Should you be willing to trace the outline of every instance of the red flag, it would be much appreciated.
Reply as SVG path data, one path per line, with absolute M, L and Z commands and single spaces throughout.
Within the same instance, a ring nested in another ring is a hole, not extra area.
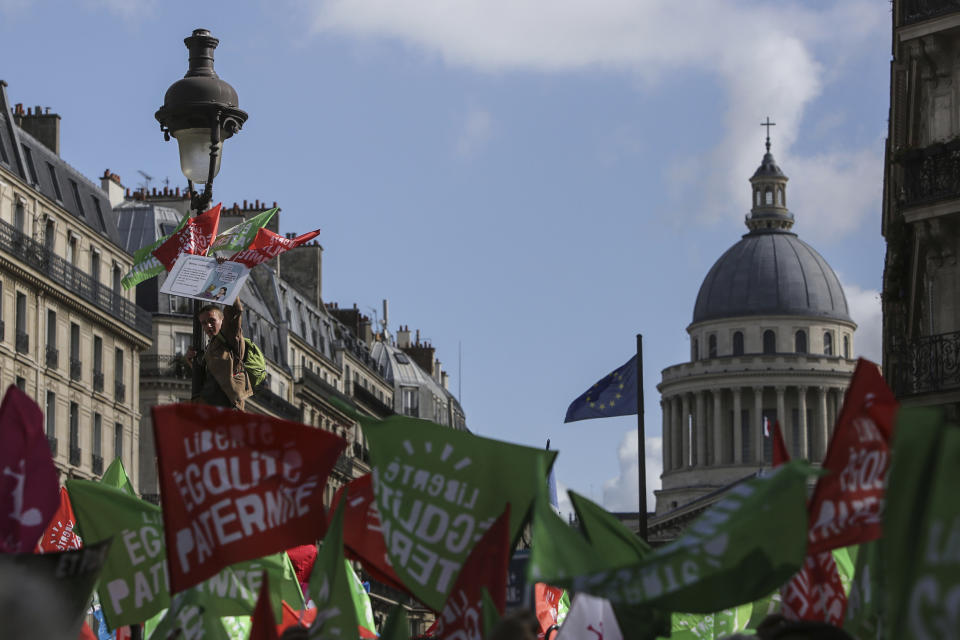
M 382 531 L 378 508 L 374 496 L 371 473 L 355 479 L 337 491 L 331 504 L 335 505 L 339 504 L 342 492 L 348 487 L 348 498 L 345 504 L 343 532 L 345 555 L 361 563 L 373 579 L 409 594 L 390 564 Z
M 17 387 L 10 385 L 0 405 L 0 552 L 11 553 L 32 552 L 47 524 L 59 505 L 59 489 L 58 474 L 52 459 L 48 442 L 43 429 L 43 414 L 39 406 Z
M 278 634 L 276 622 L 274 617 L 270 597 L 268 573 L 264 570 L 263 574 L 260 593 L 253 613 L 249 640 L 278 640 Z
M 325 523 L 323 492 L 329 473 L 346 444 L 343 439 L 331 433 L 289 421 L 205 405 L 183 404 L 152 407 L 152 412 L 162 501 L 170 592 L 176 593 L 203 581 L 228 565 L 256 558 L 316 540 L 322 535 Z
M 836 563 L 831 552 L 827 551 L 807 556 L 803 568 L 782 588 L 782 613 L 788 620 L 805 620 L 826 622 L 838 627 L 842 626 L 847 605 L 847 599 Z
M 302 592 L 306 595 L 310 575 L 313 569 L 317 555 L 317 547 L 315 543 L 296 546 L 287 550 L 287 555 L 289 556 Z
M 155 249 L 152 253 L 163 265 L 167 271 L 171 270 L 178 257 L 183 254 L 205 255 L 216 235 L 222 204 L 217 204 L 216 206 L 203 213 L 189 219 L 181 230 L 173 234 L 165 242 Z
M 315 230 L 293 238 L 286 238 L 262 226 L 258 231 L 254 239 L 249 247 L 233 255 L 229 261 L 241 263 L 251 268 L 273 258 L 286 251 L 299 246 L 310 240 L 319 234 L 320 229 Z
M 98 638 L 89 625 L 86 620 L 84 620 L 81 627 L 78 637 L 78 640 L 98 640 Z
M 282 622 L 277 627 L 278 634 L 282 634 L 284 630 L 290 627 L 300 627 L 307 629 L 315 620 L 318 611 L 315 607 L 305 610 L 297 610 L 285 601 L 282 601 L 283 613 Z
M 808 555 L 876 539 L 881 536 L 884 496 L 894 418 L 898 404 L 875 364 L 861 358 L 858 362 L 845 397 L 823 465 L 830 473 L 818 478 L 809 507 L 810 522 Z
M 779 421 L 775 421 L 773 429 L 773 447 L 772 466 L 775 468 L 791 460 L 784 441 Z
M 506 602 L 507 569 L 510 555 L 509 530 L 510 507 L 509 502 L 504 511 L 486 532 L 470 553 L 461 570 L 438 619 L 436 634 L 438 638 L 469 637 L 487 637 L 491 630 L 482 628 L 482 588 L 486 588 L 499 613 L 503 614 Z
M 558 608 L 564 589 L 551 586 L 544 583 L 535 583 L 534 592 L 535 613 L 540 625 L 540 633 L 538 637 L 543 637 L 551 626 L 558 624 Z
M 66 488 L 60 487 L 60 504 L 57 510 L 51 518 L 46 528 L 36 546 L 35 552 L 42 553 L 57 552 L 82 548 L 82 542 L 80 538 L 75 532 L 75 518 Z

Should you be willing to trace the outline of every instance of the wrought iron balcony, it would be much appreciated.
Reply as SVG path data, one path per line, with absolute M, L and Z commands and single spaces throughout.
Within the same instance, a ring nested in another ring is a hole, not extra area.
M 268 411 L 272 412 L 282 419 L 298 422 L 302 421 L 301 409 L 295 406 L 271 391 L 268 386 L 265 384 L 260 386 L 250 399 Z
M 79 381 L 82 376 L 82 362 L 78 359 L 71 357 L 70 362 L 70 376 L 71 380 Z
M 960 11 L 960 0 L 905 0 L 901 3 L 902 19 L 902 25 L 908 25 Z
M 93 387 L 94 391 L 99 392 L 103 392 L 104 386 L 104 375 L 102 371 L 94 371 L 93 376 Z
M 888 371 L 891 387 L 896 396 L 901 397 L 956 389 L 960 389 L 960 331 L 923 337 L 893 345 L 890 355 Z
M 0 321 L 0 341 L 4 340 L 5 334 L 5 324 L 1 319 Z
M 184 356 L 180 355 L 142 355 L 140 358 L 140 375 L 141 379 L 150 378 L 175 378 L 184 380 L 192 378 L 192 371 Z
M 72 294 L 90 303 L 135 330 L 147 336 L 151 335 L 151 314 L 99 282 L 50 250 L 4 221 L 0 221 L 0 253 L 21 261 L 65 288 Z
M 54 458 L 57 455 L 58 441 L 56 437 L 47 435 L 47 438 L 49 447 L 50 447 L 51 454 Z
M 57 368 L 59 355 L 59 350 L 51 346 L 46 346 L 46 366 L 52 368 Z
M 928 204 L 940 201 L 960 198 L 960 138 L 956 138 L 945 143 L 939 143 L 920 149 L 910 149 L 899 154 L 898 161 L 904 169 L 904 182 L 901 195 L 902 205 L 906 207 Z
M 78 466 L 81 464 L 81 458 L 82 452 L 79 447 L 71 447 L 69 454 L 69 461 L 71 465 Z
M 115 384 L 115 401 L 122 403 L 125 401 L 125 387 L 124 383 L 117 381 Z
M 22 354 L 27 354 L 29 351 L 29 336 L 26 332 L 16 331 L 15 343 L 16 351 Z
M 95 475 L 101 475 L 103 472 L 103 457 L 95 454 L 92 457 L 92 470 Z
M 341 454 L 335 463 L 334 470 L 346 477 L 352 479 L 353 462 L 351 458 L 345 454 Z

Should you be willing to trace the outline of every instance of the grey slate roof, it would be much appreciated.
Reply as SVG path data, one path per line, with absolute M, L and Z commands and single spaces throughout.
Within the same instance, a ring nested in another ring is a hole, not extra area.
M 700 288 L 693 313 L 693 323 L 741 316 L 776 315 L 808 316 L 850 321 L 846 299 L 837 276 L 821 255 L 791 232 L 775 230 L 762 230 L 749 233 L 722 255 L 709 271 Z
M 74 217 L 84 222 L 95 231 L 122 246 L 117 230 L 116 219 L 106 194 L 96 185 L 28 133 L 16 126 L 7 108 L 0 109 L 0 164 L 29 184 L 38 192 L 53 201 L 57 202 Z M 15 146 L 11 131 L 21 146 L 18 150 Z M 18 157 L 22 157 L 26 166 L 21 169 Z M 56 184 L 49 168 L 52 167 L 57 180 Z M 30 153 L 24 153 L 25 147 Z

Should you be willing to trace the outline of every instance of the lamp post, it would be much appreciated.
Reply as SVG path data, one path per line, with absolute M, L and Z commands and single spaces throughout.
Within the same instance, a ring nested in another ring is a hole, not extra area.
M 214 69 L 214 51 L 220 42 L 205 29 L 196 29 L 183 41 L 189 51 L 189 67 L 185 76 L 171 85 L 166 92 L 163 105 L 155 114 L 166 141 L 172 136 L 178 140 L 181 169 L 188 182 L 192 210 L 196 216 L 208 206 L 212 198 L 213 181 L 219 171 L 222 154 L 223 142 L 239 131 L 248 117 L 247 113 L 238 108 L 238 94 L 231 85 L 218 77 Z M 194 347 L 199 351 L 202 334 L 197 315 L 200 301 L 194 300 Z M 194 184 L 204 184 L 203 193 L 197 193 Z

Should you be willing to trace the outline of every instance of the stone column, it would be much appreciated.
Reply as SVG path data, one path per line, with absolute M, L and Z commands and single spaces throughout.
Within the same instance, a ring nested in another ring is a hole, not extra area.
M 690 413 L 689 400 L 689 395 L 685 392 L 681 397 L 682 408 L 681 411 L 681 449 L 682 453 L 681 464 L 681 469 L 690 466 L 690 441 L 689 418 Z
M 667 472 L 671 470 L 672 459 L 671 432 L 672 422 L 671 424 L 670 408 L 671 404 L 669 399 L 665 397 L 661 399 L 662 425 L 662 447 L 663 471 Z
M 803 459 L 811 459 L 808 440 L 806 396 L 807 387 L 800 385 L 797 389 L 799 421 L 797 427 L 799 431 L 799 449 L 796 456 Z
M 734 457 L 733 462 L 736 464 L 743 464 L 743 448 L 741 422 L 742 407 L 741 402 L 741 390 L 738 386 L 731 389 L 733 396 L 733 426 Z
M 698 391 L 695 396 L 696 404 L 695 429 L 696 451 L 696 466 L 701 467 L 706 466 L 706 428 L 705 391 Z
M 683 446 L 681 428 L 681 398 L 675 395 L 671 399 L 672 408 L 671 419 L 671 430 L 673 461 L 671 467 L 673 469 L 683 469 Z
M 753 461 L 758 465 L 762 464 L 763 460 L 763 443 L 764 439 L 762 414 L 763 406 L 763 386 L 753 386 L 754 402 L 754 414 L 751 421 L 752 425 L 753 455 Z
M 822 462 L 825 456 L 828 439 L 828 423 L 826 399 L 827 395 L 827 388 L 824 386 L 817 387 L 818 395 L 818 413 L 816 425 L 816 435 L 817 439 L 816 452 L 817 460 Z
M 789 428 L 788 421 L 786 420 L 785 399 L 785 386 L 775 386 L 777 409 L 777 418 L 776 418 L 780 425 L 781 434 L 783 437 L 788 451 L 790 446 L 788 438 Z M 773 429 L 773 425 L 770 426 L 771 430 Z
M 712 392 L 714 401 L 713 418 L 711 427 L 713 431 L 713 457 L 712 464 L 719 465 L 723 464 L 723 443 L 722 434 L 723 430 L 722 393 L 722 389 L 716 389 Z

